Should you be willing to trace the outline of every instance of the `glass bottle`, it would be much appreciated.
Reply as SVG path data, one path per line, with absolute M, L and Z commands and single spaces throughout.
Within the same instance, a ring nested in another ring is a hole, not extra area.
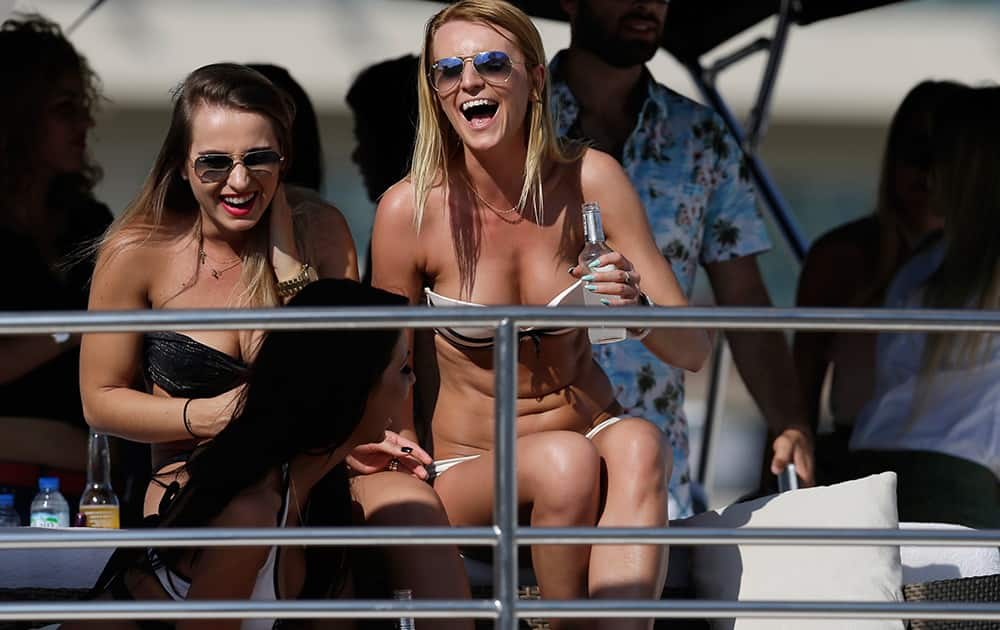
M 88 459 L 87 482 L 79 503 L 79 511 L 86 515 L 86 527 L 118 529 L 120 525 L 120 514 L 119 501 L 112 488 L 110 473 L 110 454 L 107 436 L 91 431 L 88 444 Z
M 589 264 L 602 255 L 614 252 L 606 243 L 601 217 L 599 204 L 595 202 L 588 202 L 583 204 L 582 209 L 585 243 L 578 259 L 579 265 L 585 270 L 590 269 Z M 598 326 L 587 329 L 591 344 L 603 344 L 624 341 L 627 337 L 627 332 L 625 328 Z M 603 295 L 584 290 L 584 301 L 587 306 L 606 306 L 600 302 Z M 612 263 L 590 270 L 594 272 L 604 272 L 613 271 L 618 268 Z

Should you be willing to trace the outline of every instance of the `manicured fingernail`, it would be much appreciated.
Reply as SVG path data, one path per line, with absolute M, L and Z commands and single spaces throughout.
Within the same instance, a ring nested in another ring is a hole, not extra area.
M 601 304 L 608 306 L 610 305 L 610 300 L 606 298 L 601 298 L 600 301 Z
M 588 291 L 593 292 L 597 291 L 597 286 L 593 284 L 586 284 L 584 288 Z
M 587 264 L 591 269 L 595 269 L 600 266 L 599 258 L 594 260 Z
M 586 281 L 591 281 L 595 279 L 595 275 L 591 274 L 587 274 L 587 275 L 582 276 L 581 280 Z
M 406 454 L 408 454 L 412 453 L 413 449 L 412 447 L 404 446 L 405 447 L 401 447 L 401 451 Z
M 575 266 L 571 266 L 567 271 L 568 274 L 573 275 L 574 269 L 575 271 Z

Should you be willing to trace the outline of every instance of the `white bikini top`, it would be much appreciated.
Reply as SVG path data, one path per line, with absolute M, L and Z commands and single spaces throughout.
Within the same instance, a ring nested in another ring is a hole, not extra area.
M 494 331 L 493 327 L 473 327 L 471 328 L 435 328 L 435 332 L 456 346 L 468 348 L 486 348 L 495 345 Z M 572 306 L 585 306 L 583 282 L 578 280 L 565 289 L 548 302 L 547 307 Z M 484 307 L 487 305 L 452 298 L 439 294 L 428 288 L 424 289 L 428 306 L 435 307 Z M 562 335 L 579 329 L 574 327 L 556 329 L 546 328 L 526 327 L 519 330 L 519 338 L 529 337 L 537 341 L 540 337 Z

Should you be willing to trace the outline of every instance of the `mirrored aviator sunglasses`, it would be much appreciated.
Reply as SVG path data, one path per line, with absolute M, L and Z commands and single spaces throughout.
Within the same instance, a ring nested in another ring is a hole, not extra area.
M 194 161 L 194 170 L 197 177 L 204 183 L 216 183 L 225 180 L 237 163 L 242 164 L 250 173 L 272 175 L 278 171 L 284 159 L 277 151 L 268 149 L 248 152 L 238 159 L 232 155 L 224 154 L 207 154 L 199 155 Z
M 466 61 L 471 61 L 476 72 L 488 83 L 496 85 L 505 83 L 510 77 L 514 63 L 506 52 L 500 51 L 488 51 L 465 57 L 449 57 L 437 60 L 431 67 L 430 78 L 432 87 L 438 92 L 445 93 L 453 89 L 460 83 Z

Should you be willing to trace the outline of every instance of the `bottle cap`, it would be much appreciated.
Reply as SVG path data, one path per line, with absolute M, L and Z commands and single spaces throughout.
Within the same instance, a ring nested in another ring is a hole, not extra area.
M 40 477 L 38 480 L 38 485 L 40 490 L 52 490 L 59 491 L 59 477 Z
M 14 494 L 5 493 L 0 495 L 0 507 L 9 507 L 14 505 Z

